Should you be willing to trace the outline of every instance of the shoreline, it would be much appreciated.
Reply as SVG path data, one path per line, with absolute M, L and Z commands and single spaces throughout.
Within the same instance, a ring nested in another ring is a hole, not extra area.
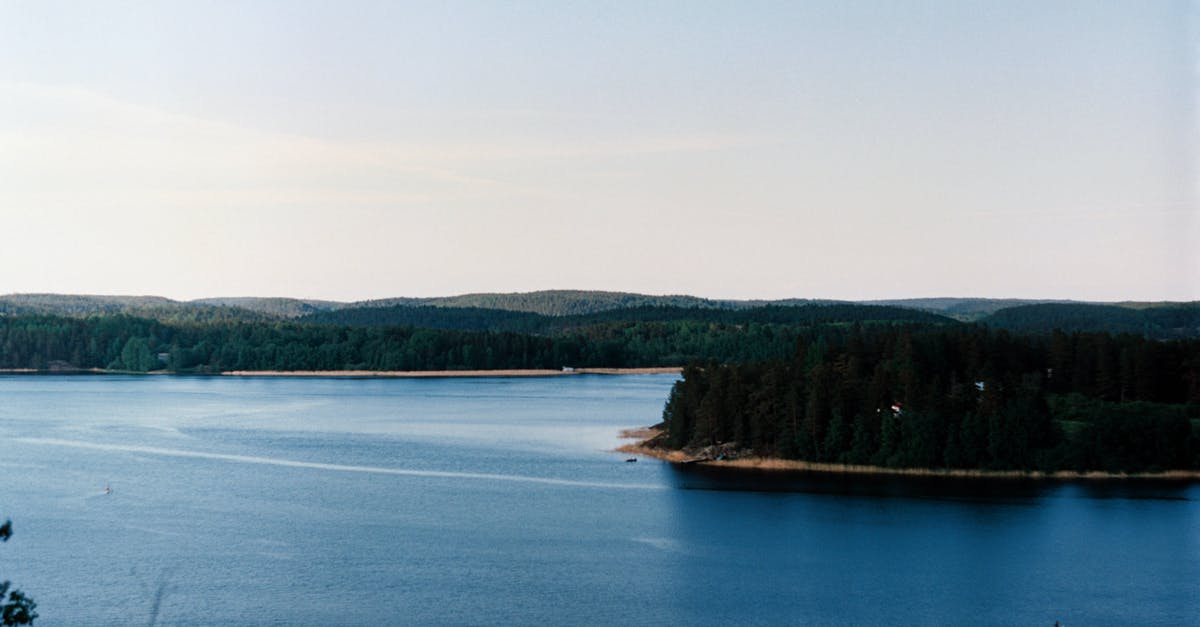
M 622 430 L 620 437 L 639 441 L 617 447 L 615 452 L 645 456 L 680 465 L 700 465 L 710 468 L 725 468 L 774 472 L 802 472 L 835 475 L 883 475 L 917 477 L 936 477 L 958 479 L 995 479 L 1073 481 L 1078 480 L 1181 480 L 1200 481 L 1200 470 L 1172 470 L 1153 473 L 1113 473 L 1102 471 L 1056 471 L 1052 472 L 1012 470 L 904 468 L 893 468 L 877 466 L 814 462 L 776 458 L 748 457 L 730 460 L 695 459 L 683 452 L 647 446 L 648 442 L 663 433 L 651 428 Z
M 677 374 L 683 371 L 681 367 L 651 367 L 649 368 L 577 368 L 570 370 L 532 369 L 465 370 L 391 371 L 350 370 L 336 371 L 229 371 L 219 373 L 215 376 L 258 377 L 349 377 L 368 378 L 373 377 L 388 378 L 481 377 L 540 377 L 569 376 L 589 374 L 613 375 L 660 374 Z
M 682 373 L 682 367 L 648 367 L 644 368 L 576 368 L 569 370 L 531 369 L 391 371 L 352 370 L 299 371 L 259 370 L 228 371 L 215 373 L 183 373 L 163 370 L 142 372 L 96 369 L 77 369 L 43 370 L 24 368 L 0 369 L 0 375 L 16 374 L 25 375 L 47 374 L 52 375 L 71 375 L 75 374 L 98 375 L 110 374 L 121 375 L 156 375 L 254 377 L 342 377 L 365 378 L 442 378 L 465 377 L 538 377 L 567 376 L 591 374 L 602 375 L 676 374 Z

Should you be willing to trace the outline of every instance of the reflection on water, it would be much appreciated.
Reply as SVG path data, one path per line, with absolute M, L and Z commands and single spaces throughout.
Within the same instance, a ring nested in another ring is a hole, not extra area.
M 732 596 L 743 606 L 764 608 L 763 621 L 814 624 L 1023 624 L 1195 624 L 1200 614 L 1200 505 L 1200 487 L 1186 482 L 979 480 L 945 478 L 784 473 L 677 465 L 671 471 L 673 515 L 684 560 L 678 561 L 679 594 L 708 612 L 691 616 L 694 620 L 744 621 L 745 615 L 732 607 L 713 607 L 705 599 Z
M 1016 503 L 1031 499 L 1072 497 L 1106 499 L 1194 500 L 1200 497 L 1200 488 L 1195 481 L 1175 479 L 1089 479 L 1061 480 L 1014 478 L 976 478 L 824 473 L 705 466 L 697 464 L 671 465 L 674 488 L 688 490 L 725 490 L 755 492 L 781 492 L 815 494 L 950 500 L 967 500 L 975 502 Z

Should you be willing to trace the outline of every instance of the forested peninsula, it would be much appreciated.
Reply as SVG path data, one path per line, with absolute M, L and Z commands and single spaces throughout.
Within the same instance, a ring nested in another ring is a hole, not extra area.
M 750 457 L 801 461 L 851 469 L 896 469 L 1140 473 L 1200 469 L 1200 340 L 1160 342 L 1135 335 L 1054 331 L 1048 334 L 1016 335 L 978 325 L 911 326 L 913 325 L 824 327 L 802 333 L 792 358 L 734 364 L 707 363 L 689 366 L 674 387 L 664 409 L 661 433 L 642 448 L 683 452 L 676 460 L 727 460 Z
M 865 303 L 818 301 L 730 301 L 606 292 L 555 291 L 344 303 L 276 298 L 247 298 L 176 301 L 154 297 L 67 296 L 42 294 L 0 296 L 0 370 L 11 372 L 103 372 L 207 375 L 250 372 L 369 375 L 373 373 L 604 372 L 625 368 L 685 369 L 666 402 L 660 434 L 640 450 L 684 460 L 768 459 L 874 469 L 931 469 L 935 471 L 1144 472 L 1200 469 L 1200 303 L 1094 303 L 972 299 L 919 299 Z

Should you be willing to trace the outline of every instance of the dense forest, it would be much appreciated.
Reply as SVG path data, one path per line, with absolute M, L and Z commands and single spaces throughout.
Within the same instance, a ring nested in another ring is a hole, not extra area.
M 411 370 L 674 366 L 697 360 L 734 362 L 785 357 L 791 353 L 799 332 L 808 325 L 832 322 L 878 324 L 949 321 L 931 314 L 898 308 L 843 305 L 790 308 L 770 307 L 734 312 L 697 309 L 643 308 L 571 318 L 553 318 L 495 310 L 450 309 L 441 318 L 433 308 L 403 308 L 409 325 L 337 325 L 294 322 L 244 322 L 172 323 L 123 315 L 76 318 L 38 315 L 0 316 L 0 368 L 66 369 L 102 369 L 141 372 L 159 370 L 187 373 L 211 373 L 234 370 Z M 381 308 L 390 322 L 397 318 Z
M 916 298 L 912 299 L 900 299 L 869 301 L 865 304 L 875 304 L 904 307 L 931 311 L 963 321 L 977 321 L 1002 309 L 1032 304 L 1067 302 L 1071 301 L 1054 301 L 1018 299 L 956 298 Z
M 1200 304 L 1176 304 L 1137 308 L 1125 306 L 1073 303 L 1044 303 L 1018 306 L 1001 309 L 983 319 L 984 323 L 994 327 L 1029 333 L 1047 333 L 1057 329 L 1114 333 L 1134 333 L 1157 339 L 1171 339 L 1193 337 L 1200 337 Z
M 847 304 L 780 306 L 773 305 L 742 309 L 725 309 L 666 306 L 642 306 L 577 315 L 551 316 L 521 311 L 475 308 L 420 306 L 361 307 L 314 313 L 300 318 L 297 322 L 345 326 L 410 326 L 428 328 L 485 331 L 506 331 L 542 335 L 563 333 L 604 324 L 646 322 L 696 322 L 729 325 L 765 324 L 784 325 L 807 325 L 843 322 L 909 322 L 948 323 L 952 320 L 933 313 L 896 307 Z
M 907 326 L 852 326 L 810 328 L 799 335 L 796 351 L 787 359 L 730 364 L 711 363 L 689 366 L 673 390 L 664 410 L 665 445 L 679 450 L 723 445 L 730 451 L 812 461 L 892 467 L 1135 471 L 1200 468 L 1200 444 L 1194 431 L 1200 422 L 1200 341 L 1157 342 L 1139 336 L 1057 331 L 1038 335 L 1015 335 L 975 325 Z

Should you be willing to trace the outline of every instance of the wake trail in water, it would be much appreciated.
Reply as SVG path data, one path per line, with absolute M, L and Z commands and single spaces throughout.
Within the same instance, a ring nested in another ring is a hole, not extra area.
M 519 475 L 407 469 L 311 462 L 265 457 L 218 453 L 122 444 L 108 444 L 47 438 L 16 438 L 11 441 L 37 445 L 57 446 L 84 449 L 136 453 L 173 457 L 207 459 L 252 464 L 346 472 L 351 472 L 403 476 L 520 482 L 562 486 L 615 489 L 652 490 L 664 490 L 665 486 L 649 484 L 634 484 L 586 481 Z

